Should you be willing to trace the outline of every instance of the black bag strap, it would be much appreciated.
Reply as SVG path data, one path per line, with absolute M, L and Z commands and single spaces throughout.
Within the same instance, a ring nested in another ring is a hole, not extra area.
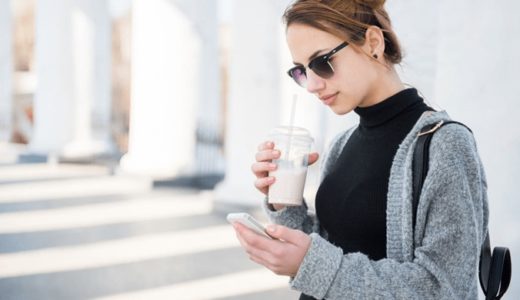
M 435 132 L 440 128 L 445 125 L 454 123 L 459 124 L 467 128 L 471 133 L 472 131 L 467 126 L 459 122 L 453 121 L 440 121 L 439 123 L 424 126 L 419 133 L 417 142 L 414 151 L 413 162 L 412 160 L 413 189 L 412 208 L 413 216 L 412 220 L 413 228 L 415 228 L 416 218 L 416 214 L 422 187 L 428 172 L 429 164 L 429 150 L 432 137 Z
M 509 249 L 504 247 L 495 247 L 493 253 L 491 253 L 490 241 L 488 233 L 484 242 L 482 245 L 479 266 L 479 279 L 482 290 L 486 296 L 486 300 L 498 300 L 503 296 L 509 287 L 511 276 L 511 261 Z M 416 224 L 417 211 L 420 195 L 424 181 L 428 172 L 429 162 L 429 150 L 432 137 L 435 132 L 444 125 L 451 124 L 458 124 L 466 128 L 472 132 L 467 126 L 459 122 L 453 121 L 440 121 L 439 123 L 424 126 L 418 134 L 418 139 L 414 151 L 412 166 L 413 177 L 412 204 L 412 223 L 414 229 Z
M 482 247 L 479 266 L 479 276 L 481 288 L 486 296 L 486 300 L 501 299 L 509 287 L 511 276 L 511 258 L 509 249 L 504 247 L 495 247 L 491 253 L 489 234 L 488 234 Z

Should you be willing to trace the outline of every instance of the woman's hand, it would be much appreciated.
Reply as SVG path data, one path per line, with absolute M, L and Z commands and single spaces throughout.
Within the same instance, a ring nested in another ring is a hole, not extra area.
M 294 230 L 284 226 L 271 224 L 267 226 L 267 233 L 275 239 L 269 239 L 258 234 L 239 223 L 234 223 L 233 226 L 236 232 L 238 238 L 242 246 L 248 254 L 251 260 L 266 267 L 278 275 L 284 275 L 294 277 L 297 273 L 300 266 L 310 246 L 311 242 L 310 236 L 299 230 Z
M 269 186 L 275 182 L 275 178 L 271 176 L 268 176 L 269 171 L 275 171 L 277 167 L 271 160 L 280 158 L 281 152 L 273 147 L 275 147 L 274 142 L 268 141 L 263 143 L 258 146 L 258 151 L 255 156 L 256 162 L 252 164 L 251 169 L 256 177 L 254 184 L 259 191 L 267 196 Z M 310 153 L 308 159 L 308 164 L 310 165 L 316 162 L 319 156 L 318 153 Z

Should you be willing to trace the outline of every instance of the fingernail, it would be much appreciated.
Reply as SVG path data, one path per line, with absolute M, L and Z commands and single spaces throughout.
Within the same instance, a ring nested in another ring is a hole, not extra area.
M 270 169 L 273 170 L 277 168 L 277 165 L 274 163 L 270 163 L 269 166 Z
M 280 151 L 278 150 L 274 150 L 273 153 L 274 156 L 277 157 L 280 155 Z
M 276 226 L 274 225 L 267 225 L 266 230 L 270 233 L 274 233 L 276 230 Z
M 275 178 L 274 180 L 274 177 L 269 177 L 267 178 L 268 182 L 274 182 Z

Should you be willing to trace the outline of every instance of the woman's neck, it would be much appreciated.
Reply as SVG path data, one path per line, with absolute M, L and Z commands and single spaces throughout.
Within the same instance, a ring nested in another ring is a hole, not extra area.
M 392 65 L 389 69 L 385 67 L 385 71 L 377 77 L 377 80 L 375 80 L 372 88 L 370 88 L 370 91 L 366 98 L 360 103 L 359 107 L 365 107 L 372 106 L 379 103 L 405 89 L 405 87 L 395 69 Z

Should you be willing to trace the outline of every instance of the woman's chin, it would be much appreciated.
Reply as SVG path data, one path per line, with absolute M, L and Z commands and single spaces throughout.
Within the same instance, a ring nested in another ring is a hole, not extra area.
M 331 105 L 329 108 L 337 115 L 345 115 L 351 112 L 355 108 L 348 106 L 343 106 L 339 105 L 335 104 L 337 105 Z

